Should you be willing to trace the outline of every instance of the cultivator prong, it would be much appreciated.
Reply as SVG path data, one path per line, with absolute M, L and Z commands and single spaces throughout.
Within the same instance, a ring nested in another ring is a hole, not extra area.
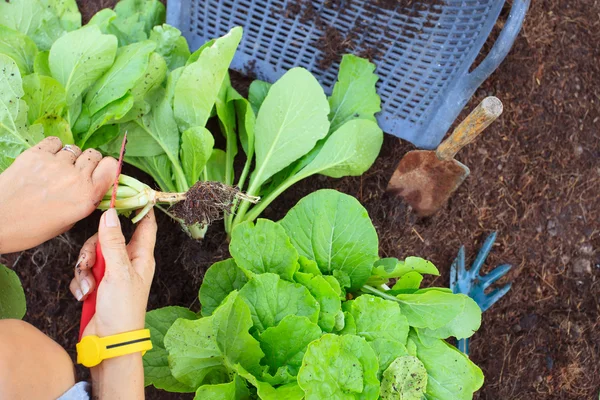
M 459 293 L 466 294 L 475 301 L 483 312 L 487 310 L 510 290 L 512 283 L 485 293 L 486 289 L 508 273 L 512 267 L 510 264 L 502 264 L 495 268 L 488 274 L 484 276 L 480 276 L 480 271 L 484 264 L 492 248 L 498 233 L 494 232 L 487 237 L 473 263 L 472 267 L 467 271 L 465 261 L 465 248 L 461 245 L 457 256 L 450 268 L 450 287 L 454 293 Z M 468 339 L 459 339 L 457 346 L 463 353 L 468 354 L 469 344 Z

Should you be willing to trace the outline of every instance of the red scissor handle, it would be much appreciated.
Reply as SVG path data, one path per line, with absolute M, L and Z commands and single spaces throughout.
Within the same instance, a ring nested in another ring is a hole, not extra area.
M 98 288 L 103 278 L 105 271 L 105 261 L 102 252 L 99 240 L 96 245 L 96 261 L 92 268 L 92 273 L 96 283 L 96 287 L 94 291 L 90 293 L 83 303 L 81 319 L 80 325 L 79 340 L 81 340 L 84 331 L 95 313 Z

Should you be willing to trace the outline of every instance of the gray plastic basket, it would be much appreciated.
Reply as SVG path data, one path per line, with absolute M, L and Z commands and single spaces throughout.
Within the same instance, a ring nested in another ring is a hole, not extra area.
M 476 89 L 498 66 L 507 55 L 522 25 L 530 0 L 514 0 L 507 21 L 489 53 L 477 67 L 469 71 L 497 21 L 505 0 L 443 0 L 439 6 L 430 7 L 407 16 L 395 10 L 381 9 L 382 15 L 373 20 L 366 19 L 365 1 L 352 0 L 343 13 L 324 6 L 324 0 L 312 0 L 313 7 L 320 12 L 323 21 L 346 34 L 357 23 L 370 24 L 369 36 L 361 39 L 368 45 L 379 44 L 379 55 L 374 59 L 379 77 L 378 91 L 382 99 L 382 111 L 378 116 L 379 123 L 384 131 L 414 143 L 417 147 L 430 149 L 436 147 Z M 339 65 L 335 63 L 323 71 L 317 66 L 321 51 L 314 47 L 314 41 L 324 34 L 313 22 L 303 21 L 300 15 L 286 19 L 282 14 L 289 0 L 168 0 L 167 22 L 179 28 L 190 43 L 191 49 L 196 49 L 210 39 L 224 35 L 232 26 L 244 26 L 244 37 L 232 64 L 233 69 L 242 73 L 254 73 L 257 78 L 273 82 L 292 67 L 301 66 L 310 70 L 330 94 L 335 82 Z

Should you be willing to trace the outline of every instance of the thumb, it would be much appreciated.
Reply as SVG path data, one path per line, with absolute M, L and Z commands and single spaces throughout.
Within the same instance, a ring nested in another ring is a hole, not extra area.
M 120 222 L 115 209 L 111 208 L 102 215 L 99 226 L 98 235 L 102 252 L 106 263 L 107 272 L 116 269 L 121 269 L 129 266 L 130 262 L 126 247 L 125 239 L 122 232 Z

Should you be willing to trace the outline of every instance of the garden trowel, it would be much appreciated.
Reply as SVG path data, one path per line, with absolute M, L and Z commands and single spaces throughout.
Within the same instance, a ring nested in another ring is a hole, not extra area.
M 387 192 L 403 197 L 420 216 L 429 216 L 435 213 L 447 200 L 450 196 L 463 182 L 470 172 L 469 168 L 453 158 L 460 149 L 471 142 L 502 113 L 503 105 L 498 98 L 492 96 L 484 99 L 460 124 L 453 132 L 449 138 L 442 142 L 435 151 L 416 150 L 408 152 L 399 163 L 387 187 Z

